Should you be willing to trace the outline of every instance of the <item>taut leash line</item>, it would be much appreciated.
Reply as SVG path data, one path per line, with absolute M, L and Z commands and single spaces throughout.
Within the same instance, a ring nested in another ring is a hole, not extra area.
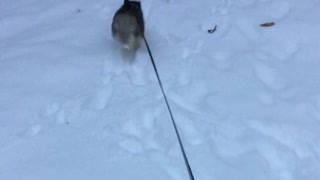
M 146 39 L 147 38 L 143 37 L 144 40 L 150 57 L 155 73 L 157 77 L 158 81 L 160 87 L 165 101 L 171 118 L 172 122 L 180 147 L 184 160 L 186 166 L 190 179 L 190 180 L 194 180 L 194 178 L 192 170 L 188 160 L 188 158 L 185 151 L 180 135 L 175 121 L 166 95 L 164 91 L 163 87 L 158 71 L 155 63 L 150 49 Z

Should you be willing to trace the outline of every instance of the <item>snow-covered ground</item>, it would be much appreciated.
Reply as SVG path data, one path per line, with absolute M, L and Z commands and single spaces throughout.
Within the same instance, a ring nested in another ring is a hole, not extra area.
M 201 180 L 318 180 L 320 176 L 320 24 L 320 0 L 314 0 L 156 0 L 143 0 L 147 37 L 175 117 L 195 178 Z M 0 5 L 0 180 L 7 180 L 78 180 L 99 179 L 128 180 L 134 179 L 173 180 L 186 180 L 188 176 L 172 124 L 145 46 L 140 49 L 134 62 L 126 62 L 112 39 L 110 29 L 113 14 L 122 5 L 122 0 L 1 0 Z M 260 27 L 264 22 L 276 22 L 272 27 Z M 211 34 L 207 32 L 216 25 L 218 30 Z

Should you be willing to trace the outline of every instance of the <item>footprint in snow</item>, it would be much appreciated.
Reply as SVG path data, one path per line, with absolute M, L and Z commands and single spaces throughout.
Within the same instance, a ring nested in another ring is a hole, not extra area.
M 273 105 L 274 103 L 274 99 L 273 95 L 267 92 L 264 92 L 260 93 L 258 97 L 261 103 L 265 105 Z
M 64 122 L 64 111 L 61 111 L 61 107 L 62 105 L 58 103 L 54 103 L 47 105 L 43 111 L 42 113 L 41 111 L 39 115 L 41 119 L 44 119 L 51 123 L 54 122 L 54 124 L 61 124 L 59 123 Z
M 44 131 L 48 129 L 48 127 L 58 125 L 56 124 L 61 124 L 66 122 L 65 120 L 65 116 L 64 111 L 61 111 L 61 105 L 58 103 L 54 103 L 47 105 L 43 110 L 38 113 L 37 117 L 38 121 L 32 125 L 31 125 L 20 133 L 21 137 L 26 138 L 34 137 L 35 136 Z
M 98 90 L 92 99 L 90 100 L 91 102 L 89 103 L 91 108 L 98 110 L 103 110 L 105 108 L 109 101 L 112 97 L 113 93 L 113 89 L 109 87 L 104 87 L 106 88 L 102 88 L 98 89 Z
M 229 69 L 232 65 L 232 61 L 230 60 L 231 58 L 231 54 L 226 52 L 216 51 L 218 52 L 213 52 L 210 57 L 212 58 L 209 58 L 211 63 L 212 63 L 215 68 L 221 70 L 225 70 Z
M 255 65 L 255 74 L 256 76 L 260 81 L 262 83 L 267 87 L 270 89 L 275 90 L 282 90 L 286 88 L 286 80 L 281 74 L 278 69 L 268 64 L 260 62 L 257 62 Z
M 137 127 L 139 126 L 131 120 L 129 120 L 123 124 L 123 126 L 120 131 L 121 133 L 129 136 L 136 137 L 138 139 L 143 138 L 142 136 L 142 132 L 141 128 Z
M 260 27 L 256 25 L 257 23 L 255 19 L 248 19 L 248 17 L 239 17 L 235 23 L 236 26 L 238 31 L 250 42 L 259 41 L 261 38 L 262 34 L 260 30 Z
M 295 159 L 294 155 L 280 145 L 275 143 L 267 143 L 259 142 L 256 148 L 259 153 L 269 165 L 273 171 L 274 171 L 278 172 L 276 173 L 277 179 L 288 180 L 292 180 L 293 175 L 292 169 L 291 171 L 290 165 L 294 164 L 293 159 Z
M 124 150 L 131 153 L 132 154 L 139 154 L 143 152 L 143 147 L 141 142 L 140 139 L 139 139 L 134 136 L 128 136 L 119 142 L 119 146 Z
M 232 4 L 234 6 L 243 8 L 247 8 L 256 4 L 256 0 L 240 0 L 236 1 L 233 1 Z
M 203 103 L 206 97 L 209 92 L 209 90 L 206 83 L 198 82 L 196 83 L 190 83 L 181 87 L 174 88 L 170 93 L 169 96 L 171 100 L 180 106 L 187 109 L 192 112 L 197 112 L 199 108 L 199 104 Z
M 161 115 L 163 108 L 159 107 L 153 107 L 151 108 L 147 108 L 143 110 L 142 115 L 143 116 L 142 120 L 143 120 L 142 124 L 144 128 L 145 129 L 149 130 L 153 130 L 155 127 L 155 120 Z
M 193 42 L 192 44 L 188 45 L 183 45 L 182 59 L 185 59 L 192 55 L 196 54 L 200 52 L 203 46 L 204 42 L 202 40 L 198 40 L 200 41 L 196 41 L 198 42 L 196 43 Z
M 185 116 L 181 114 L 177 114 L 176 116 L 178 121 L 178 126 L 181 130 L 182 135 L 181 133 L 183 139 L 192 145 L 197 145 L 202 144 L 205 139 L 206 139 L 204 136 L 205 133 L 200 131 L 195 125 L 193 121 L 188 117 Z M 184 123 L 179 123 L 179 122 L 183 122 Z
M 307 112 L 314 118 L 318 120 L 320 120 L 320 95 L 316 97 L 311 104 L 311 106 L 310 104 Z
M 29 138 L 37 135 L 41 132 L 42 128 L 43 127 L 39 124 L 35 124 L 33 125 L 32 125 L 23 132 L 22 135 L 24 138 Z
M 269 17 L 276 20 L 284 18 L 289 14 L 292 8 L 289 2 L 283 1 L 275 1 L 271 3 L 269 7 L 263 9 L 261 13 L 261 14 L 265 14 L 265 16 Z
M 155 138 L 154 133 L 157 126 L 156 127 L 156 122 L 157 118 L 162 114 L 163 108 L 158 107 L 154 107 L 150 108 L 146 107 L 148 108 L 142 108 L 144 109 L 139 108 L 132 113 L 134 114 L 127 114 L 129 119 L 128 118 L 124 124 L 123 122 L 120 132 L 126 136 L 132 136 L 138 139 L 143 143 L 145 148 L 158 149 L 159 146 L 156 139 L 153 138 Z M 131 119 L 130 118 L 130 117 L 136 117 Z
M 101 84 L 104 86 L 108 85 L 112 80 L 114 77 L 115 79 L 115 74 L 111 72 L 109 73 L 104 73 L 101 78 Z
M 66 116 L 65 111 L 62 104 L 54 103 L 52 104 L 47 106 L 46 110 L 46 114 L 45 115 L 47 118 L 48 119 L 52 120 L 56 124 L 61 124 L 65 122 L 66 120 Z
M 110 59 L 109 59 L 105 61 L 104 68 L 104 74 L 107 75 L 102 77 L 102 78 L 106 78 L 106 79 L 105 81 L 111 80 L 110 79 L 114 76 L 115 76 L 119 75 L 125 71 L 124 66 L 126 65 L 125 62 L 117 59 L 112 60 Z
M 167 173 L 171 178 L 169 179 L 182 180 L 186 179 L 186 177 L 184 173 L 180 173 L 183 172 L 185 170 L 183 166 L 181 168 L 181 153 L 177 147 L 178 146 L 173 146 L 175 147 L 171 149 L 171 152 L 163 151 L 152 150 L 146 151 L 144 152 L 144 156 L 149 157 L 147 158 L 157 163 L 161 162 L 163 163 L 162 166 Z
M 250 128 L 256 130 L 256 138 L 266 139 L 263 141 L 259 141 L 254 147 L 270 166 L 273 171 L 278 171 L 277 176 L 279 179 L 290 180 L 292 179 L 292 170 L 289 165 L 294 163 L 295 159 L 299 158 L 297 153 L 301 146 L 301 145 L 298 146 L 290 140 L 293 139 L 297 139 L 296 135 L 298 130 L 293 129 L 293 131 L 287 128 L 287 132 L 283 131 L 283 127 L 266 125 L 267 124 L 256 122 L 249 123 Z
M 278 35 L 284 38 L 279 38 L 272 40 L 269 42 L 261 46 L 261 49 L 266 52 L 270 52 L 270 54 L 276 58 L 281 61 L 291 60 L 294 55 L 300 50 L 300 40 L 296 38 L 299 38 L 297 37 L 293 37 L 296 35 L 294 35 L 289 32 L 280 32 L 282 33 Z
M 47 125 L 55 126 L 53 125 L 62 124 L 69 124 L 69 122 L 73 119 L 81 112 L 82 108 L 81 108 L 84 103 L 85 98 L 78 98 L 71 100 L 67 100 L 66 102 L 62 103 L 53 103 L 48 105 L 42 113 L 40 113 L 40 117 L 43 119 L 47 119 L 49 124 Z
M 179 180 L 183 180 L 187 178 L 181 174 L 181 170 L 177 164 L 173 165 L 174 164 L 166 164 L 168 165 L 164 166 L 165 169 L 172 179 Z M 169 163 L 169 160 L 168 161 Z
M 104 73 L 102 76 L 101 80 L 104 85 L 105 85 L 111 82 L 111 80 L 125 74 L 128 75 L 128 80 L 132 83 L 136 85 L 146 85 L 150 81 L 150 77 L 148 74 L 153 71 L 151 71 L 149 61 L 145 61 L 146 58 L 150 58 L 144 53 L 142 53 L 138 51 L 134 60 L 123 59 L 121 56 L 121 52 L 120 51 L 116 51 L 114 55 L 115 59 L 109 59 L 105 62 L 104 67 Z

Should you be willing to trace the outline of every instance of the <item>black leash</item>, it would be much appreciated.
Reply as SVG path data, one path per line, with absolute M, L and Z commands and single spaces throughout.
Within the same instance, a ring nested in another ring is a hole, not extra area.
M 194 180 L 194 178 L 192 170 L 187 157 L 183 144 L 181 140 L 179 132 L 173 116 L 170 106 L 167 99 L 166 95 L 164 91 L 160 77 L 156 66 L 150 49 L 146 39 L 144 36 L 143 40 L 144 39 L 149 55 L 152 62 L 153 67 L 157 77 L 158 81 L 160 87 L 164 98 L 170 115 L 175 131 L 180 147 L 184 160 L 186 167 L 187 168 L 190 179 L 190 180 Z

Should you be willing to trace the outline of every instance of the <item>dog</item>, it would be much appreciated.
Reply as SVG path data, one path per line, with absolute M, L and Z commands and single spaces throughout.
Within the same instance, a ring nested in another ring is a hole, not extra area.
M 141 7 L 141 3 L 137 1 L 133 1 L 125 0 L 122 6 L 118 9 L 113 18 L 112 27 L 112 34 L 113 38 L 120 42 L 123 46 L 123 48 L 134 52 L 140 47 L 142 40 L 144 37 L 144 22 L 143 13 Z

